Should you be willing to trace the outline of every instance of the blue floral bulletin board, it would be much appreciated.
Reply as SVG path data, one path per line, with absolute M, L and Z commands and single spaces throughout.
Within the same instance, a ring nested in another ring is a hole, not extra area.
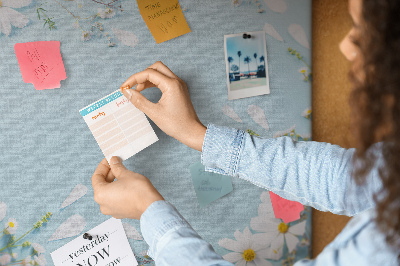
M 311 140 L 311 0 L 207 0 L 201 1 L 179 0 L 180 6 L 191 32 L 157 44 L 141 15 L 136 1 L 120 0 L 0 0 L 0 242 L 0 265 L 22 264 L 53 265 L 50 253 L 87 231 L 110 218 L 102 214 L 94 200 L 91 179 L 94 170 L 104 156 L 79 112 L 82 108 L 115 91 L 131 75 L 143 70 L 157 61 L 161 61 L 186 83 L 195 109 L 203 125 L 209 123 L 241 129 L 264 138 L 274 138 L 285 135 L 299 141 Z M 305 206 L 299 220 L 288 223 L 275 219 L 269 192 L 243 180 L 232 178 L 232 192 L 204 206 L 200 206 L 191 177 L 190 166 L 200 161 L 200 153 L 187 147 L 164 133 L 150 120 L 159 141 L 123 162 L 127 168 L 147 176 L 167 201 L 171 202 L 201 236 L 212 245 L 216 252 L 237 265 L 291 265 L 297 260 L 311 256 L 311 208 Z M 58 41 L 67 79 L 61 80 L 59 88 L 38 90 L 30 83 L 24 82 L 14 48 L 15 44 L 38 41 Z M 224 35 L 265 32 L 266 54 L 240 49 L 225 60 Z M 140 265 L 155 265 L 154 261 L 147 254 L 148 247 L 141 235 L 139 221 L 123 219 L 123 225 L 133 251 Z M 263 75 L 268 75 L 269 94 L 228 100 L 228 82 L 254 82 Z M 262 264 L 248 259 L 247 248 L 237 249 L 250 241 L 256 256 L 262 257 Z M 161 95 L 159 90 L 152 88 L 142 92 L 151 101 L 158 101 Z M 268 233 L 275 236 L 268 248 L 256 235 Z

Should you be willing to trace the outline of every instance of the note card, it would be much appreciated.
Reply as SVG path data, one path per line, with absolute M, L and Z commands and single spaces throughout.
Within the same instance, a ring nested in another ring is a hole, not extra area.
M 37 41 L 39 42 L 16 43 L 14 47 L 16 55 L 20 68 L 23 80 L 26 83 L 32 83 L 37 91 L 38 90 L 60 88 L 60 81 L 67 78 L 63 62 L 60 51 L 60 41 Z
M 301 203 L 293 201 L 290 201 L 283 198 L 270 191 L 270 196 L 272 205 L 274 212 L 275 217 L 278 218 L 282 219 L 285 223 L 287 223 L 300 219 L 300 213 L 304 210 L 304 206 Z
M 155 40 L 158 44 L 171 39 L 185 34 L 191 32 L 183 14 L 180 6 L 178 0 L 137 0 L 139 10 L 146 24 L 153 36 Z
M 199 162 L 190 166 L 190 170 L 192 177 L 194 187 L 198 200 L 200 207 L 203 207 L 223 196 L 229 193 L 233 190 L 232 184 L 230 176 L 227 176 L 205 171 L 205 167 Z
M 118 90 L 91 104 L 79 111 L 92 133 L 108 162 L 112 156 L 117 156 L 125 160 L 147 147 L 156 142 L 158 138 L 151 126 L 144 113 L 138 109 Z
M 86 239 L 81 235 L 65 245 L 51 253 L 51 256 L 55 266 L 104 266 L 127 265 L 133 266 L 138 265 L 137 261 L 133 253 L 125 233 L 121 220 L 113 218 L 111 218 L 86 233 L 92 235 L 92 240 Z

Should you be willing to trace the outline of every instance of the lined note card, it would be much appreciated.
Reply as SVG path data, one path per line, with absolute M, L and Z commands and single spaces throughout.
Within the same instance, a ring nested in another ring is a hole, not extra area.
M 137 0 L 139 10 L 146 24 L 153 36 L 155 40 L 158 44 L 171 39 L 185 34 L 191 32 L 183 14 L 180 6 L 178 0 Z
M 138 109 L 118 90 L 91 104 L 79 111 L 92 133 L 108 162 L 112 156 L 118 156 L 123 160 L 127 159 L 145 148 L 159 140 L 151 126 L 144 113 Z
M 67 78 L 63 62 L 60 51 L 60 41 L 37 41 L 39 42 L 16 43 L 14 47 L 17 58 L 20 68 L 23 80 L 26 83 L 32 83 L 37 91 L 38 90 L 60 88 L 60 81 Z

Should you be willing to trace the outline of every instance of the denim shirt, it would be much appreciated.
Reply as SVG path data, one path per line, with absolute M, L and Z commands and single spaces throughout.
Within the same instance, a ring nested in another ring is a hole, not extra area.
M 273 192 L 286 199 L 299 202 L 317 209 L 343 215 L 354 216 L 339 235 L 313 260 L 303 260 L 296 262 L 294 266 L 325 265 L 398 265 L 397 261 L 398 251 L 393 250 L 385 241 L 385 237 L 378 229 L 374 219 L 375 214 L 373 196 L 382 186 L 378 173 L 378 167 L 382 162 L 379 151 L 380 143 L 376 144 L 373 150 L 378 155 L 375 167 L 368 176 L 364 186 L 357 185 L 351 176 L 353 149 L 346 149 L 326 143 L 314 142 L 296 142 L 287 136 L 273 139 L 263 139 L 251 136 L 243 131 L 213 125 L 209 125 L 205 136 L 201 158 L 206 170 L 243 179 Z M 142 215 L 140 221 L 142 234 L 149 247 L 149 254 L 155 261 L 157 265 L 232 265 L 215 252 L 210 244 L 203 240 L 171 204 L 165 201 L 156 201 Z

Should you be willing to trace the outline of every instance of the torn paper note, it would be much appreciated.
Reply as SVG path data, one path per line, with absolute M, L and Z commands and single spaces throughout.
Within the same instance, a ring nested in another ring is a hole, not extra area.
M 282 42 L 283 42 L 283 38 L 280 35 L 271 24 L 267 23 L 264 26 L 263 30 L 269 35 Z
M 270 192 L 270 196 L 274 213 L 276 218 L 278 218 L 282 219 L 284 223 L 287 223 L 300 219 L 300 213 L 304 210 L 304 206 L 301 203 L 287 200 L 279 196 L 272 192 Z
M 264 112 L 262 108 L 256 105 L 249 105 L 248 110 L 247 110 L 250 117 L 258 124 L 262 127 L 267 130 L 269 130 L 269 126 L 265 116 Z
M 70 217 L 60 225 L 49 239 L 48 241 L 50 241 L 62 239 L 74 236 L 82 232 L 86 225 L 86 221 L 85 218 L 80 215 L 76 214 Z
M 227 176 L 205 171 L 205 168 L 200 162 L 190 166 L 190 170 L 193 182 L 194 187 L 198 200 L 200 207 L 203 207 L 223 196 L 229 193 L 233 190 L 232 184 L 230 176 Z
M 94 266 L 101 266 L 124 265 L 134 266 L 138 264 L 125 234 L 121 221 L 121 220 L 112 218 L 84 233 L 89 234 L 93 239 L 84 239 L 82 235 L 79 236 L 65 245 L 51 253 L 51 256 L 55 266 L 75 266 L 79 265 Z
M 69 195 L 64 201 L 61 206 L 60 209 L 64 208 L 68 206 L 79 199 L 85 195 L 87 191 L 87 187 L 86 186 L 82 184 L 77 184 L 79 185 L 76 185 Z
M 124 223 L 122 224 L 126 235 L 128 239 L 139 240 L 143 240 L 143 238 L 137 230 L 136 228 L 131 225 L 127 223 Z
M 222 111 L 223 113 L 237 122 L 242 123 L 242 121 L 235 111 L 234 112 L 233 108 L 227 105 L 225 105 L 224 107 L 223 105 Z
M 269 8 L 273 11 L 275 12 L 282 13 L 286 11 L 287 9 L 287 5 L 284 0 L 264 0 L 264 1 Z
M 187 23 L 183 14 L 180 6 L 178 0 L 140 0 L 137 1 L 139 10 L 146 24 L 153 36 L 155 40 L 158 44 L 171 39 L 185 34 L 191 31 Z
M 23 80 L 26 83 L 32 83 L 37 91 L 38 90 L 60 88 L 60 81 L 67 78 L 63 62 L 60 51 L 60 41 L 37 41 L 39 42 L 16 43 L 14 47 L 16 55 L 20 68 Z
M 7 210 L 7 205 L 3 202 L 0 201 L 0 222 L 5 218 Z
M 124 31 L 117 28 L 113 28 L 112 30 L 118 40 L 122 42 L 123 44 L 127 46 L 134 47 L 139 43 L 138 37 L 133 33 L 128 31 Z
M 310 47 L 309 42 L 304 29 L 301 25 L 295 24 L 291 24 L 290 26 L 289 24 L 288 30 L 289 34 L 300 44 L 305 47 L 305 48 L 310 49 Z
M 117 156 L 125 160 L 147 147 L 156 142 L 158 138 L 155 133 L 145 115 L 138 109 L 118 90 L 91 104 L 79 111 L 92 133 L 108 162 L 112 156 Z

